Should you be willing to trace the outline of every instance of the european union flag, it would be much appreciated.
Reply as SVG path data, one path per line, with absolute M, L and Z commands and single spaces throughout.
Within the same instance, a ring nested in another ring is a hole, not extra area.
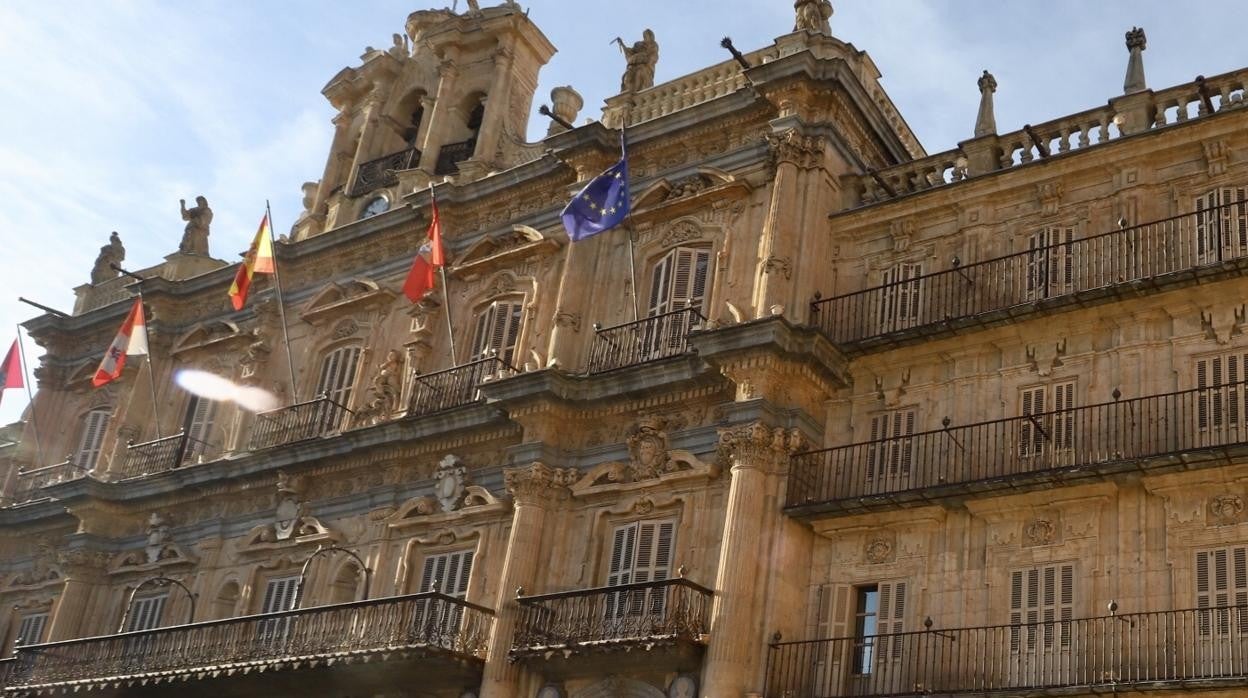
M 560 216 L 572 241 L 579 241 L 618 225 L 626 216 L 630 209 L 627 159 L 622 140 L 622 153 L 619 161 L 589 182 L 567 205 Z

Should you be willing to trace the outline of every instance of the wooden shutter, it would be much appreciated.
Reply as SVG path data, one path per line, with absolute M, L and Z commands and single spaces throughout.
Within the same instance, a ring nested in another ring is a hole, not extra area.
M 1020 393 L 1020 400 L 1021 416 L 1025 418 L 1020 420 L 1019 441 L 1019 455 L 1023 457 L 1031 457 L 1043 454 L 1045 438 L 1043 423 L 1037 415 L 1045 413 L 1047 386 L 1037 386 L 1022 389 Z M 1034 421 L 1026 417 L 1035 417 Z
M 1204 609 L 1248 605 L 1248 546 L 1235 546 L 1196 553 L 1196 580 L 1197 608 Z M 1206 636 L 1215 633 L 1225 635 L 1231 630 L 1230 611 L 1220 611 L 1215 614 L 1201 614 L 1199 621 L 1199 633 Z M 1248 622 L 1245 618 L 1245 612 L 1241 610 L 1237 615 L 1239 619 L 1237 630 L 1242 633 L 1248 631 Z
M 1204 432 L 1231 430 L 1238 432 L 1248 425 L 1248 390 L 1244 389 L 1243 381 L 1248 377 L 1248 353 L 1236 353 L 1203 358 L 1196 361 L 1196 386 L 1200 391 L 1197 397 L 1197 427 Z
M 523 315 L 523 302 L 519 299 L 504 301 L 493 301 L 478 314 L 477 319 L 471 360 L 475 361 L 495 356 L 509 365 L 514 363 Z
M 1027 285 L 1028 299 L 1032 300 L 1066 294 L 1073 290 L 1074 272 L 1074 227 L 1048 227 L 1030 235 L 1028 239 L 1028 268 Z
M 317 383 L 316 394 L 325 396 L 336 403 L 348 408 L 355 381 L 362 348 L 358 345 L 341 346 L 330 352 L 323 361 Z
M 15 647 L 26 646 L 41 643 L 48 618 L 48 613 L 40 613 L 28 614 L 21 617 L 19 628 L 14 644 Z
M 876 656 L 878 662 L 900 659 L 902 655 L 904 637 L 883 637 L 889 635 L 898 635 L 905 632 L 904 620 L 907 598 L 907 583 L 903 581 L 879 583 L 878 588 L 879 611 L 877 618 L 877 632 L 881 636 Z
M 649 299 L 648 316 L 653 316 L 690 307 L 705 313 L 706 291 L 709 285 L 710 259 L 710 249 L 677 247 L 665 254 L 653 267 Z
M 435 590 L 453 598 L 462 599 L 466 597 L 473 562 L 474 550 L 463 550 L 453 552 L 427 556 L 424 562 L 420 585 L 416 592 Z
M 910 474 L 913 455 L 912 437 L 916 421 L 916 409 L 901 409 L 878 414 L 872 417 L 870 439 L 872 444 L 868 446 L 869 471 L 867 476 L 882 482 L 887 478 L 904 478 Z
M 633 561 L 635 557 L 637 524 L 633 523 L 615 528 L 612 539 L 612 549 L 608 572 L 607 586 L 614 586 L 628 584 L 632 581 L 632 575 Z
M 1068 381 L 1052 385 L 1052 408 L 1054 412 L 1050 436 L 1055 450 L 1060 451 L 1068 451 L 1074 447 L 1075 407 L 1075 381 Z
M 206 451 L 211 442 L 218 406 L 217 402 L 192 395 L 187 408 L 190 415 L 189 439 L 185 456 L 186 462 L 193 462 Z
M 127 619 L 126 632 L 149 630 L 160 627 L 164 608 L 169 595 L 162 595 L 139 598 L 134 599 Z
M 1072 564 L 1060 564 L 1011 572 L 1010 607 L 1010 624 L 1015 627 L 1011 628 L 1010 650 L 1016 652 L 1042 649 L 1069 648 L 1071 640 L 1069 621 L 1073 618 L 1074 600 L 1074 577 Z
M 877 314 L 882 330 L 886 332 L 910 327 L 918 323 L 921 305 L 922 265 L 918 263 L 901 263 L 885 271 L 881 290 L 879 308 Z
M 614 586 L 637 582 L 661 581 L 670 577 L 674 544 L 675 522 L 670 520 L 636 522 L 617 527 L 612 536 L 612 550 L 608 572 L 607 586 Z
M 294 597 L 299 577 L 294 576 L 268 580 L 262 606 L 260 613 L 275 613 L 293 609 Z
M 99 458 L 104 437 L 111 418 L 111 408 L 100 408 L 89 411 L 84 417 L 81 434 L 78 447 L 73 458 L 74 463 L 86 469 L 93 469 Z

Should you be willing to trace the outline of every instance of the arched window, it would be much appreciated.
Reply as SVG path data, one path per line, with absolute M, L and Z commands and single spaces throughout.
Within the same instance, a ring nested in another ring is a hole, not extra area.
M 325 395 L 339 405 L 348 406 L 355 382 L 361 350 L 360 345 L 348 345 L 335 348 L 322 361 L 316 388 L 316 395 Z
M 472 133 L 472 138 L 476 138 L 483 122 L 485 106 L 479 100 L 476 105 L 469 113 L 466 124 L 468 128 Z
M 85 414 L 83 418 L 78 446 L 74 453 L 73 462 L 84 469 L 93 469 L 100 455 L 103 440 L 111 418 L 111 408 L 107 407 L 93 409 Z
M 652 316 L 691 307 L 705 314 L 706 294 L 710 278 L 710 248 L 675 247 L 669 251 L 655 263 L 653 268 L 647 315 Z
M 471 361 L 495 356 L 510 366 L 514 366 L 514 362 L 523 319 L 523 298 L 511 298 L 493 301 L 479 310 L 476 319 L 476 325 L 472 348 Z

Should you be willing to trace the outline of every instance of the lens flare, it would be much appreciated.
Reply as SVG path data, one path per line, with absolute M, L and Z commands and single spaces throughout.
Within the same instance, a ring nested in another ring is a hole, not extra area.
M 259 412 L 275 409 L 280 403 L 277 397 L 267 391 L 257 387 L 239 385 L 227 379 L 205 371 L 190 369 L 185 369 L 177 372 L 174 379 L 177 384 L 188 392 L 199 397 L 220 402 L 234 402 L 244 409 L 253 412 Z

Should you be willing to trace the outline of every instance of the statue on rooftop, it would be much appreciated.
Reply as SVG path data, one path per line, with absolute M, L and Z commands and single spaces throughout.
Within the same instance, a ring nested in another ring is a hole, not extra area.
M 91 284 L 98 284 L 116 278 L 119 273 L 111 267 L 115 264 L 119 265 L 125 260 L 125 249 L 117 232 L 113 231 L 110 236 L 108 244 L 101 247 L 91 273 Z
M 482 14 L 481 8 L 480 8 L 478 0 L 467 0 L 468 10 L 466 14 L 470 16 L 477 16 Z
M 833 13 L 833 9 L 830 0 L 795 0 L 794 6 L 795 12 L 795 22 L 794 31 L 800 31 L 807 30 L 822 33 L 826 35 L 831 35 L 829 20 Z
M 655 68 L 659 57 L 659 47 L 652 30 L 646 29 L 643 33 L 643 39 L 627 47 L 619 36 L 614 39 L 626 57 L 626 69 L 621 81 L 621 92 L 638 92 L 652 87 L 654 83 Z
M 209 252 L 208 241 L 210 225 L 213 217 L 213 213 L 205 197 L 201 195 L 196 197 L 196 206 L 189 209 L 185 206 L 185 200 L 180 200 L 181 212 L 182 219 L 187 222 L 182 240 L 179 246 L 179 253 L 208 256 Z

